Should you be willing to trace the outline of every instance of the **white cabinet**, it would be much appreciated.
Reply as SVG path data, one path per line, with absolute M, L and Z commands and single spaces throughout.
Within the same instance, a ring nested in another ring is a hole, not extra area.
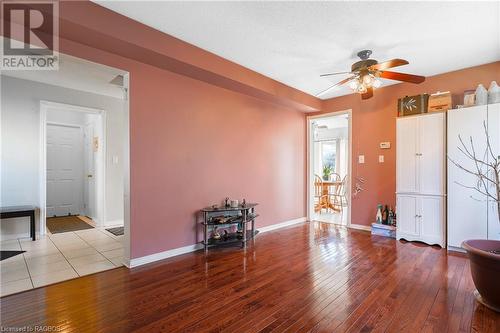
M 485 125 L 487 126 L 494 157 L 500 155 L 500 104 L 494 104 L 453 110 L 448 111 L 447 141 L 448 145 L 448 228 L 448 245 L 449 249 L 460 248 L 463 240 L 476 238 L 487 239 L 500 239 L 500 224 L 498 219 L 496 202 L 488 198 L 474 189 L 479 181 L 478 177 L 463 170 L 457 166 L 453 162 L 469 170 L 475 170 L 476 166 L 473 161 L 458 149 L 462 146 L 460 139 L 469 147 L 472 139 L 477 156 L 488 161 L 492 158 L 491 154 L 487 154 L 487 144 L 485 130 Z M 487 168 L 484 164 L 481 168 Z
M 443 195 L 445 191 L 445 113 L 434 113 L 404 118 L 398 118 L 397 123 L 397 193 L 410 193 L 432 195 Z
M 418 226 L 417 220 L 418 216 L 417 211 L 417 197 L 413 195 L 398 195 L 396 204 L 397 210 L 397 228 L 398 238 L 403 235 L 412 239 L 407 240 L 413 240 L 418 238 L 420 232 Z
M 445 197 L 437 196 L 421 196 L 419 199 L 419 206 L 418 215 L 420 227 L 420 240 L 421 240 L 428 244 L 437 244 L 445 248 Z
M 397 162 L 397 192 L 406 193 L 418 193 L 418 183 L 417 179 L 418 175 L 417 162 L 417 155 L 418 149 L 417 145 L 418 127 L 418 121 L 417 117 L 411 117 L 407 118 L 401 118 L 397 120 L 397 142 L 396 146 Z
M 430 244 L 437 244 L 444 247 L 445 243 L 445 219 L 446 167 L 445 145 L 446 113 L 431 113 L 417 116 L 400 118 L 397 119 L 397 169 L 397 238 L 412 241 L 421 241 Z
M 433 245 L 445 246 L 444 223 L 441 222 L 445 220 L 444 212 L 445 198 L 440 196 L 431 196 L 413 195 L 397 194 L 397 211 L 398 215 L 397 220 L 397 239 L 405 239 L 409 241 L 421 241 Z

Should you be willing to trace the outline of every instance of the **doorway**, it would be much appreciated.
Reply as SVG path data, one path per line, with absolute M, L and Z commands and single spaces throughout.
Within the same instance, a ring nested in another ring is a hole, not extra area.
M 104 110 L 52 102 L 42 101 L 40 105 L 42 122 L 45 129 L 45 134 L 42 143 L 45 147 L 45 162 L 45 190 L 41 193 L 46 193 L 45 204 L 45 213 L 46 219 L 41 219 L 41 230 L 45 231 L 48 226 L 50 233 L 86 229 L 88 224 L 93 227 L 99 227 L 104 226 L 106 201 L 105 190 L 105 155 L 106 139 L 104 130 L 106 117 Z
M 350 225 L 351 171 L 351 110 L 343 111 L 316 116 L 308 117 L 308 212 L 309 220 L 336 224 L 346 226 Z

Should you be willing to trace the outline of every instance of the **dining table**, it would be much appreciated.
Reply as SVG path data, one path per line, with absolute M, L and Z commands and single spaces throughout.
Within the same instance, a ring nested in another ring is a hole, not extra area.
M 336 212 L 340 212 L 342 210 L 334 204 L 331 199 L 332 195 L 336 194 L 337 195 L 339 194 L 338 191 L 341 185 L 342 185 L 342 181 L 324 181 L 324 179 L 321 183 L 322 191 L 322 197 L 320 201 L 320 205 L 323 207 L 329 208 Z

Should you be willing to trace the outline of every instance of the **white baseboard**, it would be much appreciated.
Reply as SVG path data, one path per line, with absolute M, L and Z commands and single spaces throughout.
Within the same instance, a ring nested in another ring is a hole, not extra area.
M 371 233 L 371 228 L 370 226 L 355 224 L 351 224 L 347 227 L 350 228 L 359 230 L 370 231 Z
M 157 261 L 165 259 L 183 254 L 193 252 L 203 248 L 202 244 L 193 244 L 195 245 L 190 245 L 161 252 L 137 258 L 131 259 L 129 265 L 126 267 L 132 268 L 136 267 Z
M 103 224 L 103 227 L 109 227 L 118 226 L 122 226 L 124 225 L 124 221 L 123 219 L 119 219 L 117 220 L 105 221 L 107 222 Z
M 125 264 L 128 268 L 132 268 L 140 266 L 157 261 L 184 254 L 192 252 L 203 249 L 203 244 L 194 244 L 186 246 L 165 251 L 137 258 L 130 259 L 130 262 L 125 262 Z M 258 228 L 259 232 L 266 232 L 300 223 L 307 221 L 306 217 L 300 218 L 260 228 Z
M 466 250 L 460 247 L 448 246 L 447 249 L 448 252 L 454 252 L 467 253 Z
M 3 232 L 0 236 L 0 241 L 5 241 L 21 239 L 26 238 L 31 238 L 30 234 L 28 231 L 27 233 L 13 234 L 3 234 Z M 38 234 L 40 233 L 36 232 L 36 238 L 38 239 L 40 235 Z
M 270 231 L 300 223 L 302 223 L 307 221 L 307 219 L 306 217 L 302 217 L 296 219 L 287 221 L 280 223 L 267 226 L 258 228 L 257 229 L 262 233 Z

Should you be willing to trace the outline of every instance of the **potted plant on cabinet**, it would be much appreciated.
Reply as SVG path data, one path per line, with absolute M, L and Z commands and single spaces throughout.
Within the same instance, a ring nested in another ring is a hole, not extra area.
M 462 246 L 467 252 L 470 260 L 471 272 L 474 284 L 476 288 L 474 293 L 478 301 L 489 308 L 500 313 L 500 241 L 488 239 L 471 239 L 463 242 Z M 474 163 L 472 168 L 463 166 L 450 159 L 453 164 L 466 173 L 476 176 L 478 181 L 474 186 L 470 186 L 463 184 L 458 184 L 464 187 L 472 189 L 479 193 L 496 204 L 497 212 L 497 222 L 500 223 L 500 156 L 494 153 L 492 148 L 486 123 L 483 123 L 486 142 L 486 151 L 478 155 L 476 151 L 472 137 L 466 145 L 459 135 L 460 146 L 458 150 Z
M 332 173 L 333 173 L 333 169 L 330 165 L 326 165 L 324 166 L 323 167 L 323 180 L 327 181 L 329 180 Z

